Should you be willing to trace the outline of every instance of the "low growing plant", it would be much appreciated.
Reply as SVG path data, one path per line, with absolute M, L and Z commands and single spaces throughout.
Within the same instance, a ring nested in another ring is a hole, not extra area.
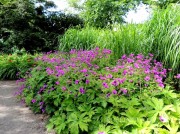
M 29 69 L 35 66 L 36 66 L 36 64 L 34 60 L 34 56 L 27 54 L 25 54 L 19 55 L 15 53 L 13 54 L 8 55 L 6 54 L 0 55 L 0 60 L 1 58 L 0 65 L 0 79 L 4 80 L 5 79 L 17 79 L 25 76 L 26 72 L 30 70 Z
M 72 50 L 68 53 L 57 52 L 44 54 L 43 56 L 36 58 L 39 66 L 35 67 L 25 78 L 18 81 L 19 82 L 23 82 L 17 93 L 17 97 L 23 101 L 36 113 L 46 113 L 50 116 L 47 126 L 48 130 L 54 129 L 59 134 L 97 134 L 146 133 L 167 133 L 175 134 L 180 131 L 180 105 L 179 94 L 174 93 L 172 89 L 168 84 L 164 83 L 167 71 L 160 62 L 153 60 L 153 55 L 145 56 L 141 54 L 136 55 L 132 54 L 128 56 L 124 55 L 114 64 L 110 64 L 110 60 L 111 50 L 106 49 L 100 50 L 97 48 L 89 51 L 82 51 Z

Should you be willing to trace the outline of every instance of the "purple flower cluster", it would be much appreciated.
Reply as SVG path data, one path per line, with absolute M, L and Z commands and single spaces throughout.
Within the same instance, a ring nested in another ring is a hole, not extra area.
M 41 70 L 35 70 L 40 71 L 46 70 L 43 73 L 48 77 L 53 79 L 53 85 L 45 85 L 48 83 L 41 83 L 43 86 L 39 89 L 37 93 L 41 94 L 46 93 L 45 90 L 47 89 L 48 93 L 54 92 L 55 89 L 62 89 L 60 90 L 63 94 L 67 94 L 78 97 L 87 93 L 88 93 L 88 90 L 95 90 L 106 98 L 113 96 L 128 95 L 135 92 L 132 90 L 147 89 L 150 87 L 150 84 L 155 84 L 153 85 L 162 88 L 164 88 L 163 80 L 166 76 L 167 70 L 163 68 L 162 63 L 153 60 L 153 55 L 145 56 L 141 54 L 136 55 L 132 54 L 128 56 L 124 55 L 120 58 L 114 66 L 109 63 L 105 64 L 107 65 L 101 63 L 101 60 L 106 61 L 110 60 L 111 50 L 106 49 L 100 50 L 99 48 L 95 48 L 95 49 L 87 51 L 79 50 L 72 50 L 68 53 L 62 53 L 58 52 L 54 53 L 48 53 L 35 59 L 41 64 Z M 27 86 L 22 86 L 19 90 L 21 95 L 24 88 L 27 88 Z M 36 102 L 35 98 L 30 102 L 34 103 Z M 180 73 L 176 77 L 178 80 L 180 77 Z M 41 104 L 40 107 L 44 108 L 44 104 Z M 39 69 L 39 66 L 35 67 Z

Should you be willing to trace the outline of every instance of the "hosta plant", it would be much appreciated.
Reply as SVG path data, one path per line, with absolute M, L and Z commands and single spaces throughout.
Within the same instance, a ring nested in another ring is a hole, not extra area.
M 110 61 L 111 50 L 95 48 L 95 49 L 88 51 L 79 50 L 81 51 L 72 50 L 68 53 L 57 52 L 44 54 L 43 56 L 36 58 L 39 66 L 35 67 L 25 78 L 18 81 L 22 83 L 17 93 L 17 97 L 23 101 L 36 113 L 46 113 L 50 116 L 47 126 L 48 130 L 54 129 L 59 134 L 115 134 L 128 133 L 132 134 L 143 133 L 176 133 L 180 131 L 180 114 L 179 110 L 180 103 L 179 99 L 180 95 L 173 92 L 172 88 L 164 82 L 166 75 L 166 71 L 161 63 L 153 59 L 152 53 L 147 56 L 140 54 L 136 55 L 132 54 L 128 56 L 124 55 L 117 61 Z

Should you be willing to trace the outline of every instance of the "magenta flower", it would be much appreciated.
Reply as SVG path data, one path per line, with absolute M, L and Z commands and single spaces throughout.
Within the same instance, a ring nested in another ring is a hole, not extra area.
M 98 132 L 98 134 L 105 134 L 105 132 Z
M 43 108 L 41 110 L 43 114 L 45 111 L 45 109 Z
M 111 94 L 109 93 L 105 95 L 107 96 L 105 97 L 109 98 Z
M 75 80 L 75 84 L 79 84 L 79 80 Z
M 85 73 L 87 73 L 88 70 L 85 68 L 81 70 L 80 71 L 80 72 Z
M 123 71 L 123 75 L 125 75 L 129 72 L 126 70 L 125 70 Z
M 66 89 L 66 87 L 63 86 L 62 89 L 64 92 Z
M 138 63 L 134 63 L 134 67 L 136 68 L 140 68 Z
M 157 79 L 156 82 L 158 83 L 162 83 L 162 79 Z
M 117 94 L 117 92 L 118 91 L 114 90 L 113 89 L 112 94 Z
M 133 63 L 135 61 L 133 59 L 129 58 L 127 58 L 127 62 L 129 63 Z
M 57 76 L 61 76 L 65 74 L 64 70 L 60 70 L 62 69 L 58 70 L 57 71 Z
M 175 78 L 180 79 L 180 74 L 177 74 L 177 76 L 175 76 Z
M 103 51 L 104 54 L 111 54 L 111 50 L 105 49 Z
M 149 56 L 152 57 L 153 57 L 153 54 L 149 53 Z
M 127 58 L 126 55 L 124 55 L 120 58 L 123 60 L 125 60 Z
M 46 68 L 46 71 L 48 75 L 52 75 L 54 72 L 55 71 L 50 68 Z
M 164 84 L 162 83 L 157 84 L 160 85 L 158 86 L 164 88 Z
M 120 79 L 121 78 L 117 78 L 118 82 L 121 84 L 123 84 L 126 80 L 126 78 Z
M 85 91 L 81 86 L 80 90 L 79 90 L 82 95 L 83 93 L 84 95 Z
M 124 89 L 122 88 L 120 89 L 123 93 L 124 94 L 126 95 L 127 93 L 127 89 Z
M 58 81 L 56 81 L 55 84 L 58 85 L 61 83 Z
M 102 84 L 104 88 L 109 88 L 108 84 L 105 82 L 102 83 Z
M 111 84 L 114 86 L 118 86 L 119 85 L 118 81 L 114 80 Z
M 34 99 L 32 99 L 31 102 L 34 103 L 37 101 Z
M 150 76 L 146 76 L 144 79 L 145 81 L 149 81 L 150 80 Z
M 148 69 L 144 71 L 145 74 L 149 74 L 150 73 L 150 69 L 149 71 Z
M 86 80 L 86 84 L 89 84 L 90 81 L 88 80 Z
M 101 81 L 102 80 L 106 80 L 106 77 L 100 76 Z
M 110 79 L 114 76 L 112 74 L 109 74 L 105 77 Z
M 168 121 L 165 117 L 161 116 L 160 115 L 159 119 L 162 123 L 163 121 L 163 123 Z

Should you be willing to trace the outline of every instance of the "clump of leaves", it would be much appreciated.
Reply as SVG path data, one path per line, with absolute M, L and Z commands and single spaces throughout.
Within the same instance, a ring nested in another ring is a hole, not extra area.
M 34 60 L 34 56 L 27 54 L 17 55 L 19 54 L 13 53 L 15 54 L 5 55 L 7 54 L 0 55 L 0 60 L 1 58 L 0 65 L 0 79 L 17 79 L 25 76 L 25 75 L 29 70 L 31 68 L 35 66 L 36 66 L 36 64 Z
M 48 130 L 54 129 L 58 134 L 65 134 L 69 133 L 74 134 L 105 134 L 138 133 L 176 133 L 180 131 L 180 125 L 179 120 L 180 116 L 179 107 L 180 103 L 179 94 L 174 93 L 171 87 L 164 82 L 166 75 L 166 70 L 160 62 L 153 60 L 153 55 L 145 56 L 141 54 L 136 55 L 132 54 L 128 56 L 124 55 L 119 59 L 115 65 L 110 64 L 110 58 L 111 50 L 103 49 L 103 51 L 98 48 L 88 51 L 81 51 L 72 50 L 68 53 L 57 52 L 44 54 L 43 56 L 36 58 L 39 66 L 35 67 L 24 79 L 18 80 L 23 82 L 17 93 L 18 97 L 24 101 L 35 112 L 47 113 L 50 117 L 47 127 Z

